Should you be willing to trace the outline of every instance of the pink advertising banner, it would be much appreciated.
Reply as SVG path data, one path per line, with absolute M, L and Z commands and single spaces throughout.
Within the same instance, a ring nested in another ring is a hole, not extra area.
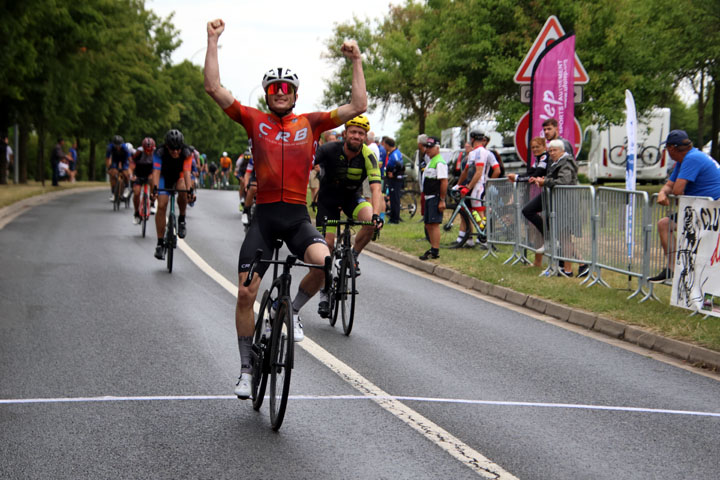
M 575 145 L 574 105 L 575 34 L 562 37 L 550 45 L 542 54 L 535 66 L 532 81 L 532 137 L 543 136 L 542 123 L 549 118 L 557 119 L 559 130 L 559 135 L 569 141 L 571 145 Z

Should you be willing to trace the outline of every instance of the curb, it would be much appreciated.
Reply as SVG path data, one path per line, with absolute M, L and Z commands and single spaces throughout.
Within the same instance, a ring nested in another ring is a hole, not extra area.
M 496 285 L 462 274 L 448 267 L 420 260 L 416 257 L 373 242 L 365 246 L 366 250 L 408 266 L 479 292 L 563 321 L 633 344 L 677 358 L 693 366 L 713 371 L 720 371 L 720 353 L 712 350 L 689 343 L 665 337 L 645 330 L 639 327 L 628 325 L 605 316 L 555 303 L 551 301 L 517 292 L 509 288 Z

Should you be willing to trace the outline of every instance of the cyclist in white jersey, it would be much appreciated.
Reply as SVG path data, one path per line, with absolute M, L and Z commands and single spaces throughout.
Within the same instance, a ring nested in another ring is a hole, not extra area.
M 469 154 L 467 163 L 459 179 L 457 185 L 452 189 L 460 191 L 463 197 L 469 193 L 471 197 L 478 199 L 482 198 L 486 178 L 497 178 L 500 174 L 500 166 L 495 157 L 490 151 L 485 148 L 489 140 L 485 134 L 477 130 L 472 130 L 470 134 L 472 149 Z M 481 218 L 485 216 L 485 208 L 480 200 L 470 200 L 470 210 L 477 211 Z M 470 227 L 461 219 L 461 223 L 458 238 L 451 248 L 457 248 Z M 464 245 L 470 247 L 474 247 L 474 241 L 470 238 Z M 467 181 L 468 173 L 474 169 L 474 173 L 471 178 Z

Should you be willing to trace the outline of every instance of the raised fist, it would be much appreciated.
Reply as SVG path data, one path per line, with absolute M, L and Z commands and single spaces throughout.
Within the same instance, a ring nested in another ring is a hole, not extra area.
M 221 19 L 216 19 L 207 23 L 207 27 L 208 37 L 219 37 L 224 30 L 225 26 L 225 22 Z

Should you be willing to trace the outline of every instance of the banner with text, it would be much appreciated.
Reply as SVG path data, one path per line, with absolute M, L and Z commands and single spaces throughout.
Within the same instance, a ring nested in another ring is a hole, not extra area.
M 671 298 L 671 305 L 689 309 L 704 314 L 720 317 L 720 202 L 690 197 L 681 197 L 679 203 L 676 244 L 677 252 L 673 267 L 674 271 Z
M 543 136 L 542 123 L 549 118 L 557 119 L 559 130 L 559 135 L 569 141 L 571 145 L 575 145 L 574 114 L 574 84 L 575 52 L 575 35 L 566 35 L 551 44 L 539 58 L 533 69 L 532 82 L 532 120 L 531 137 Z

